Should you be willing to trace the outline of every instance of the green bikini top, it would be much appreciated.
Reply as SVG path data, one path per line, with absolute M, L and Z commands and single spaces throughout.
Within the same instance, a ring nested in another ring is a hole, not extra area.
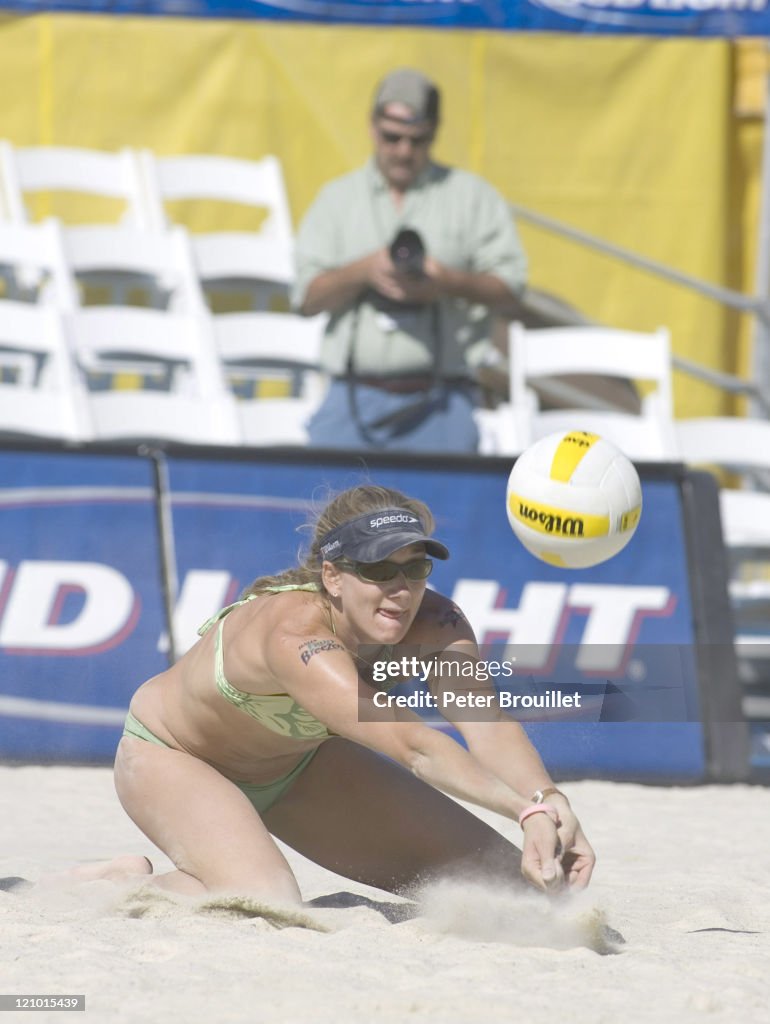
M 225 699 L 236 707 L 248 714 L 265 727 L 285 737 L 301 740 L 316 739 L 326 739 L 331 735 L 324 725 L 298 704 L 287 693 L 264 695 L 258 695 L 238 690 L 229 683 L 224 672 L 223 636 L 224 618 L 232 610 L 261 595 L 251 594 L 245 598 L 228 605 L 206 621 L 197 631 L 202 636 L 218 622 L 219 626 L 215 640 L 215 681 L 218 690 Z M 265 589 L 265 593 L 276 593 L 294 591 L 319 592 L 319 587 L 314 583 L 275 586 Z

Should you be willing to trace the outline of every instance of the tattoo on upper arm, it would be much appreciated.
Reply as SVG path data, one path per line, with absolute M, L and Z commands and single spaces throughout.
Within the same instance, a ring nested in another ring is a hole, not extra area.
M 455 628 L 462 623 L 466 623 L 467 621 L 464 615 L 457 605 L 453 604 L 442 612 L 438 620 L 439 627 L 449 626 Z
M 347 649 L 335 639 L 317 639 L 307 641 L 299 646 L 300 656 L 303 664 L 307 665 L 311 658 L 316 654 L 327 651 L 339 650 L 343 651 Z

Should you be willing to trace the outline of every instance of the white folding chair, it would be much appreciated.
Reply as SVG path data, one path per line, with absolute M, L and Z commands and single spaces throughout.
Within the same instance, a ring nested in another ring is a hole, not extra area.
M 766 548 L 770 551 L 770 493 L 763 491 L 746 491 L 723 487 L 720 491 L 720 509 L 724 539 L 728 548 Z
M 683 460 L 694 465 L 712 465 L 735 470 L 770 470 L 770 421 L 740 417 L 698 417 L 676 420 L 675 425 L 678 446 Z
M 165 231 L 149 231 L 105 225 L 73 227 L 64 236 L 64 253 L 69 270 L 80 286 L 107 284 L 127 295 L 132 288 L 144 292 L 143 305 L 183 313 L 205 310 L 205 302 L 193 264 L 188 235 L 182 227 L 175 227 Z
M 4 140 L 0 140 L 0 175 L 6 218 L 19 223 L 29 222 L 28 196 L 44 192 L 77 193 L 120 200 L 122 204 L 118 220 L 139 227 L 145 227 L 149 224 L 138 161 L 134 152 L 125 148 L 117 152 L 100 151 L 80 148 L 44 146 L 34 147 L 16 147 Z
M 96 286 L 107 290 L 106 301 L 112 303 L 126 303 L 130 287 L 139 285 L 145 292 L 150 286 L 151 300 L 157 306 L 162 289 L 152 289 L 152 270 L 142 276 L 148 258 L 140 254 L 157 250 L 157 263 L 163 262 L 164 243 L 157 232 L 143 242 L 143 235 L 151 226 L 150 208 L 146 198 L 137 154 L 127 148 L 114 152 L 62 147 L 38 147 L 18 148 L 0 140 L 0 177 L 7 215 L 12 223 L 30 222 L 29 197 L 41 193 L 66 193 L 121 201 L 119 215 L 105 222 L 103 216 L 85 217 L 84 222 L 65 226 L 61 229 L 68 259 L 77 273 L 80 285 Z M 137 270 L 132 267 L 132 262 L 141 264 Z
M 61 230 L 57 221 L 49 219 L 37 224 L 0 223 L 0 276 L 5 286 L 5 297 L 12 300 L 50 303 L 61 309 L 73 308 L 77 303 L 77 290 L 66 265 Z
M 510 418 L 515 444 L 519 450 L 541 437 L 560 429 L 581 429 L 597 433 L 615 443 L 633 459 L 674 461 L 678 459 L 674 439 L 670 340 L 668 330 L 660 328 L 652 334 L 602 327 L 584 326 L 530 330 L 515 322 L 510 331 Z M 542 410 L 532 384 L 534 380 L 582 374 L 621 378 L 652 383 L 654 387 L 642 398 L 640 415 L 595 407 Z
M 720 505 L 725 542 L 728 547 L 770 547 L 770 421 L 738 417 L 700 417 L 675 421 L 677 445 L 683 461 L 692 466 L 710 466 L 743 476 L 746 489 L 721 487 L 720 492 Z
M 200 444 L 238 444 L 239 436 L 233 400 L 225 385 L 206 318 L 200 315 L 184 315 L 132 307 L 88 307 L 68 316 L 66 322 L 72 346 L 84 375 L 92 379 L 101 371 L 142 375 L 147 364 L 167 366 L 167 389 L 89 390 L 88 399 L 95 438 L 106 440 L 132 440 L 173 441 Z
M 479 440 L 477 449 L 479 455 L 518 455 L 527 445 L 521 438 L 522 434 L 526 435 L 526 431 L 522 431 L 509 403 L 503 403 L 495 408 L 476 407 L 473 411 L 473 417 L 478 432 Z
M 218 290 L 242 289 L 247 286 L 266 303 L 265 295 L 276 286 L 285 291 L 293 279 L 293 238 L 290 212 L 280 163 L 276 157 L 270 155 L 256 161 L 211 155 L 192 155 L 159 157 L 145 149 L 140 155 L 145 189 L 153 225 L 159 229 L 169 224 L 167 201 L 184 200 L 227 202 L 266 210 L 266 216 L 257 231 L 215 231 L 193 235 L 193 253 L 198 274 L 206 286 Z
M 326 315 L 308 318 L 282 313 L 234 313 L 215 316 L 212 320 L 217 349 L 230 385 L 237 394 L 236 382 L 245 380 L 251 384 L 251 396 L 238 399 L 237 408 L 243 443 L 255 445 L 280 444 L 303 444 L 307 442 L 306 422 L 320 402 L 324 382 L 320 367 L 320 353 Z M 265 382 L 282 382 L 285 397 L 265 397 Z
M 744 488 L 720 486 L 719 499 L 723 539 L 727 550 L 731 578 L 729 588 L 736 629 L 736 642 L 740 673 L 747 688 L 743 709 L 749 714 L 753 687 L 759 686 L 766 704 L 770 690 L 770 621 L 767 614 L 770 603 L 770 464 L 770 422 L 742 417 L 701 417 L 676 421 L 677 443 L 683 460 L 692 466 L 715 467 L 743 478 Z
M 60 314 L 52 307 L 0 300 L 0 434 L 7 437 L 28 437 L 74 441 L 90 440 L 92 434 L 87 405 L 62 325 Z

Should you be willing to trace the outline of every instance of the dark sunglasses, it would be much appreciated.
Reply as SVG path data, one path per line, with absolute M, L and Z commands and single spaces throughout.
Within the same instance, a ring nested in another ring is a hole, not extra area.
M 430 144 L 433 139 L 433 133 L 430 132 L 415 136 L 378 129 L 379 135 L 383 142 L 389 145 L 396 145 L 403 141 L 409 142 L 413 148 L 419 148 Z
M 403 573 L 406 579 L 413 581 L 425 580 L 431 574 L 433 567 L 433 561 L 428 558 L 421 558 L 405 563 L 398 563 L 387 560 L 369 563 L 340 560 L 336 564 L 345 570 L 355 573 L 364 581 L 378 583 L 392 581 L 399 573 Z

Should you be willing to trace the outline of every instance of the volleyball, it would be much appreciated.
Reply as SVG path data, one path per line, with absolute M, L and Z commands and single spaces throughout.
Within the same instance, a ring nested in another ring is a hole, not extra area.
M 596 565 L 611 558 L 626 546 L 636 530 L 642 512 L 642 492 L 638 473 L 628 457 L 613 444 L 595 434 L 574 430 L 554 433 L 535 442 L 518 457 L 509 476 L 506 497 L 507 516 L 514 533 L 528 551 L 543 561 L 554 566 L 575 569 Z

